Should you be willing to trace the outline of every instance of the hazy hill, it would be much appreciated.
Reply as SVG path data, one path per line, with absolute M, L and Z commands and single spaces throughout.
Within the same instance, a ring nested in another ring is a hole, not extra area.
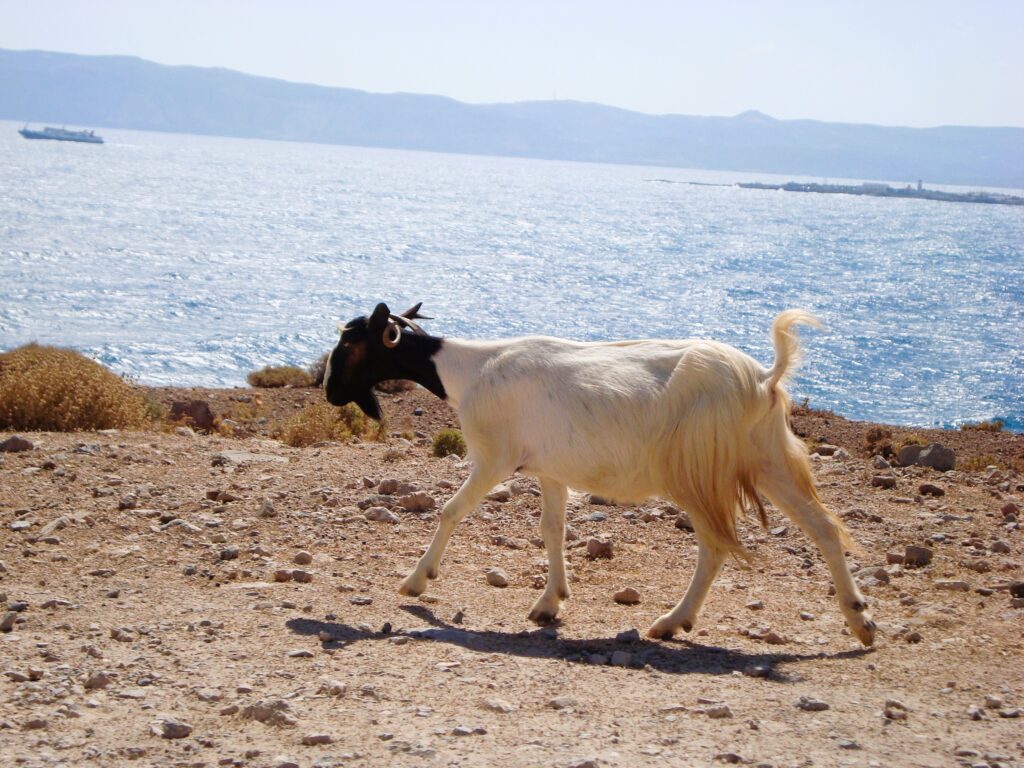
M 384 94 L 287 82 L 220 69 L 164 66 L 133 57 L 76 55 L 0 49 L 0 118 L 23 121 L 454 152 L 818 176 L 1024 187 L 1024 128 L 943 127 L 923 129 L 820 122 L 808 120 L 780 121 L 755 111 L 733 117 L 655 116 L 595 104 L 567 101 L 472 105 L 434 95 Z

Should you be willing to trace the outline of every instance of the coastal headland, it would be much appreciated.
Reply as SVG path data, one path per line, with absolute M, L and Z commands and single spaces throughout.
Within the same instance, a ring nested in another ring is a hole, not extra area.
M 318 389 L 163 389 L 148 392 L 161 403 L 205 401 L 224 427 L 206 433 L 181 424 L 140 432 L 20 433 L 23 451 L 0 453 L 0 753 L 10 765 L 204 765 L 208 766 L 495 765 L 571 766 L 704 765 L 1018 765 L 1023 760 L 1024 644 L 1024 435 L 982 430 L 936 431 L 852 422 L 831 413 L 797 408 L 793 426 L 808 444 L 821 497 L 841 517 L 860 550 L 848 555 L 880 627 L 876 648 L 865 650 L 847 634 L 818 551 L 792 523 L 770 508 L 767 531 L 750 518 L 742 530 L 753 564 L 727 563 L 693 632 L 666 643 L 643 639 L 644 627 L 680 598 L 695 563 L 696 543 L 684 512 L 656 499 L 637 508 L 574 493 L 568 506 L 568 556 L 573 593 L 557 626 L 538 628 L 525 620 L 547 568 L 537 526 L 541 504 L 532 478 L 510 477 L 458 527 L 439 578 L 420 599 L 401 598 L 396 589 L 433 533 L 438 510 L 469 472 L 463 458 L 434 456 L 431 437 L 458 422 L 450 409 L 420 389 L 381 396 L 389 427 L 379 440 L 327 441 L 296 449 L 272 438 L 274 425 L 324 397 Z M 895 461 L 900 448 L 935 444 L 952 450 L 956 465 L 949 471 Z M 590 539 L 608 543 L 607 556 L 588 556 Z

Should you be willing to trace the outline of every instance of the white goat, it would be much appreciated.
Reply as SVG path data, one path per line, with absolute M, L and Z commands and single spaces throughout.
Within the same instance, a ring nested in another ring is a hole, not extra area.
M 457 412 L 473 462 L 469 478 L 444 506 L 433 542 L 399 589 L 403 595 L 418 596 L 438 574 L 441 557 L 454 528 L 496 484 L 517 470 L 539 478 L 542 494 L 541 530 L 549 561 L 548 583 L 528 616 L 536 622 L 553 621 L 570 592 L 564 562 L 565 504 L 569 487 L 633 504 L 654 496 L 669 499 L 689 512 L 699 546 L 696 571 L 682 601 L 650 627 L 647 635 L 662 639 L 692 628 L 712 582 L 729 553 L 747 556 L 736 532 L 736 517 L 748 506 L 757 506 L 764 520 L 759 491 L 814 539 L 830 568 L 840 605 L 853 634 L 865 645 L 872 644 L 875 628 L 844 558 L 849 541 L 840 521 L 822 505 L 815 490 L 805 447 L 788 426 L 789 399 L 781 383 L 797 364 L 799 346 L 791 327 L 798 323 L 817 324 L 812 316 L 796 309 L 780 313 L 771 327 L 777 359 L 770 370 L 729 345 L 703 340 L 584 343 L 541 337 L 482 342 L 429 337 L 416 324 L 419 306 L 395 316 L 381 303 L 369 318 L 360 317 L 347 324 L 328 362 L 324 385 L 329 401 L 337 405 L 353 401 L 374 419 L 381 416 L 371 385 L 388 378 L 413 379 L 448 401 Z

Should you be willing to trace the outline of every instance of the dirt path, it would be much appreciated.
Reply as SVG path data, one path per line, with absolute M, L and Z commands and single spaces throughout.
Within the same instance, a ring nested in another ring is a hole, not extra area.
M 818 414 L 798 417 L 797 429 L 846 448 L 814 462 L 823 497 L 844 519 L 864 552 L 854 557 L 882 633 L 874 650 L 862 650 L 845 630 L 823 561 L 803 535 L 775 512 L 770 532 L 747 526 L 755 567 L 725 566 L 694 633 L 672 642 L 648 642 L 635 635 L 681 596 L 695 562 L 695 540 L 660 503 L 639 508 L 599 506 L 576 494 L 569 505 L 572 589 L 560 626 L 539 629 L 525 620 L 547 566 L 535 526 L 540 507 L 528 481 L 514 483 L 507 501 L 486 501 L 460 527 L 444 560 L 442 576 L 418 601 L 398 596 L 397 586 L 433 533 L 436 510 L 406 511 L 400 499 L 420 491 L 441 505 L 468 472 L 462 461 L 434 458 L 420 437 L 452 422 L 452 414 L 419 391 L 384 399 L 395 430 L 413 439 L 292 449 L 269 439 L 170 434 L 26 434 L 37 449 L 4 455 L 0 468 L 0 594 L 14 628 L 0 634 L 0 750 L 3 765 L 306 766 L 697 766 L 727 763 L 780 766 L 879 766 L 1024 765 L 1024 613 L 1008 586 L 1022 579 L 1022 530 L 1000 510 L 1024 498 L 1020 476 L 910 469 L 880 471 L 858 453 L 865 427 Z M 1021 437 L 948 435 L 961 455 L 1019 456 Z M 316 392 L 262 393 L 266 416 L 287 412 Z M 929 548 L 934 558 L 922 568 L 893 563 L 909 544 Z M 588 560 L 584 542 L 596 534 L 612 541 L 612 558 Z M 619 605 L 611 595 L 629 585 L 640 593 L 639 605 Z M 489 586 L 483 572 L 493 566 L 507 573 L 508 587 Z M 222 412 L 241 392 L 228 390 L 207 395 Z M 870 485 L 879 472 L 896 478 L 893 490 Z M 919 496 L 921 482 L 939 486 L 944 497 Z M 379 495 L 377 484 L 390 478 L 403 488 Z

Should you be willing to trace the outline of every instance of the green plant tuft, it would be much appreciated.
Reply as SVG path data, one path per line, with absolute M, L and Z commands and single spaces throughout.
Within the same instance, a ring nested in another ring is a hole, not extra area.
M 451 454 L 455 454 L 464 458 L 467 452 L 467 446 L 464 437 L 460 431 L 453 429 L 446 429 L 437 433 L 433 439 L 433 452 L 436 457 L 444 457 Z

